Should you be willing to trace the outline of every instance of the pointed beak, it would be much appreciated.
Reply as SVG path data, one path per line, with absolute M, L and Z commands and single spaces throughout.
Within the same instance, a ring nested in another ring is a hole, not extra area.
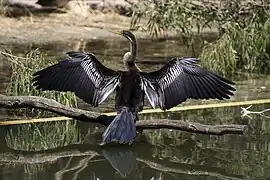
M 108 31 L 114 34 L 121 35 L 123 36 L 123 35 L 122 31 L 110 31 L 110 30 Z

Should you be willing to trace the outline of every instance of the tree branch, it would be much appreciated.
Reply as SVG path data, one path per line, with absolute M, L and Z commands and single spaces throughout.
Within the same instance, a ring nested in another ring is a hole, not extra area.
M 41 97 L 31 96 L 10 96 L 0 95 L 0 108 L 16 109 L 19 108 L 34 108 L 46 110 L 57 114 L 76 119 L 77 120 L 90 122 L 102 124 L 106 126 L 113 120 L 114 116 L 107 116 L 100 113 L 82 110 L 81 109 L 71 108 L 63 105 L 59 103 L 54 100 Z M 163 129 L 161 128 L 179 130 L 196 133 L 205 134 L 219 135 L 230 134 L 239 134 L 246 135 L 248 132 L 248 125 L 205 125 L 182 120 L 173 120 L 161 119 L 159 120 L 153 120 L 137 121 L 136 125 L 138 129 Z

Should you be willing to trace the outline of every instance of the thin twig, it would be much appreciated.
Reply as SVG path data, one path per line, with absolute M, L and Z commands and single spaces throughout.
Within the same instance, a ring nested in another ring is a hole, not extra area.
M 1 54 L 7 57 L 16 58 L 20 59 L 24 59 L 24 60 L 28 59 L 28 58 L 17 56 L 11 54 L 3 51 L 0 51 Z
M 13 55 L 2 51 L 0 51 L 0 54 L 4 55 L 5 57 L 9 57 L 7 60 L 14 64 L 15 64 L 23 68 L 25 68 L 29 70 L 33 70 L 31 68 L 24 66 L 22 62 L 17 59 L 22 59 L 26 60 L 30 58 L 26 58 Z M 13 60 L 16 59 L 18 60 Z
M 241 116 L 242 118 L 247 117 L 251 119 L 253 118 L 249 115 L 252 114 L 258 114 L 263 117 L 268 118 L 270 118 L 270 116 L 265 115 L 264 113 L 268 112 L 269 110 L 270 112 L 270 108 L 260 111 L 251 111 L 247 109 L 249 109 L 253 106 L 251 105 L 246 108 L 242 107 L 240 108 L 242 109 L 241 112 L 242 115 Z

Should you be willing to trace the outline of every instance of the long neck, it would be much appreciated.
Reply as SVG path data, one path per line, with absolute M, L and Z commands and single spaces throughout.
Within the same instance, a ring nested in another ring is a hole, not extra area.
M 130 62 L 125 62 L 124 65 L 127 71 L 132 71 L 141 72 L 141 70 L 134 61 Z
M 132 39 L 132 41 L 130 41 L 130 47 L 131 57 L 132 61 L 135 61 L 136 60 L 137 50 L 137 46 L 136 39 Z

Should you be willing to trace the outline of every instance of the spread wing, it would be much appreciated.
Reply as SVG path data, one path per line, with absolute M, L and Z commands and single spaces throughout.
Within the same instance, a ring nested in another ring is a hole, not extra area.
M 189 98 L 196 99 L 218 99 L 222 100 L 231 98 L 229 95 L 233 95 L 232 91 L 236 90 L 230 85 L 234 85 L 234 82 L 226 79 L 212 72 L 205 70 L 198 65 L 198 59 L 194 58 L 174 58 L 164 66 L 160 70 L 148 73 L 140 73 L 141 75 L 142 88 L 146 95 L 149 101 L 153 108 L 157 106 L 164 110 L 169 109 L 183 102 Z
M 88 54 L 80 52 L 68 52 L 69 58 L 63 60 L 58 63 L 41 70 L 35 73 L 33 81 L 35 86 L 40 89 L 45 90 L 53 90 L 60 91 L 64 92 L 69 91 L 73 92 L 80 98 L 93 106 L 97 106 L 105 100 L 115 89 L 119 84 L 121 73 L 112 70 L 108 68 L 101 64 L 93 54 Z

